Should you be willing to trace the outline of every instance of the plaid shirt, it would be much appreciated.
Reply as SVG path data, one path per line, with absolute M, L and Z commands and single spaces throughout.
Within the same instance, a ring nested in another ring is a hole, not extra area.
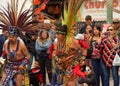
M 100 49 L 102 57 L 101 55 L 101 57 L 103 62 L 105 63 L 106 67 L 111 68 L 112 66 L 113 61 L 116 53 L 116 50 L 112 51 L 114 50 L 112 50 L 114 46 L 112 46 L 113 41 L 115 44 L 118 44 L 118 39 L 114 37 L 115 38 L 109 39 L 106 37 L 104 37 L 101 42 Z

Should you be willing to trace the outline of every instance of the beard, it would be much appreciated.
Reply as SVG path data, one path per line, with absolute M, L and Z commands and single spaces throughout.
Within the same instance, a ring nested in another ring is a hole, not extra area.
M 9 40 L 11 44 L 14 44 L 18 41 L 15 39 L 11 39 Z

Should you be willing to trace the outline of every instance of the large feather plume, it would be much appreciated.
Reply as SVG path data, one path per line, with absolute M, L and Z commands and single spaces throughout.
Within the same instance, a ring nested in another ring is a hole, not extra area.
M 28 6 L 28 9 L 24 9 L 25 5 L 27 1 L 28 0 L 23 0 L 22 6 L 20 7 L 18 2 L 22 1 L 20 0 L 11 0 L 10 4 L 8 1 L 7 6 L 7 8 L 3 7 L 2 8 L 1 10 L 0 8 L 0 29 L 8 29 L 9 26 L 14 26 L 18 27 L 19 31 L 30 31 L 35 29 L 33 29 L 35 26 L 32 16 L 33 15 L 32 8 L 32 4 L 29 8 Z
M 67 50 L 70 46 L 70 45 L 74 44 L 72 43 L 72 39 L 74 35 L 74 26 L 76 22 L 75 23 L 76 15 L 77 13 L 82 4 L 85 0 L 68 0 L 68 1 L 67 5 L 65 2 L 64 7 L 64 11 L 62 19 L 62 25 L 65 25 L 63 24 L 67 25 L 68 28 L 67 33 L 66 40 L 66 44 L 67 48 L 66 46 Z

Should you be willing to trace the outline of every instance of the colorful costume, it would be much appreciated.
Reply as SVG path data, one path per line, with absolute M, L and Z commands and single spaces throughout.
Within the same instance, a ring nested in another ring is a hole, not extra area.
M 63 45 L 58 42 L 60 41 L 57 41 L 57 49 L 59 50 L 55 50 L 57 53 L 55 57 L 53 57 L 53 63 L 54 67 L 53 67 L 55 72 L 54 72 L 52 80 L 51 85 L 54 86 L 57 84 L 59 86 L 63 84 L 65 85 L 68 83 L 66 82 L 73 81 L 76 76 L 81 76 L 85 78 L 86 77 L 84 72 L 82 72 L 80 71 L 80 67 L 79 63 L 80 61 L 85 59 L 84 56 L 80 55 L 82 54 L 78 52 L 78 50 L 73 49 L 75 48 L 70 48 L 66 50 L 68 51 L 65 51 L 65 45 L 61 46 Z M 66 28 L 64 27 L 62 27 L 57 30 L 57 34 L 61 34 L 65 35 L 66 33 Z M 82 42 L 79 42 L 80 45 L 85 48 L 88 48 L 88 44 L 86 43 L 84 42 L 86 41 L 80 40 L 78 40 Z M 52 44 L 50 48 L 50 52 L 53 53 L 54 53 L 54 51 L 55 45 Z M 51 54 L 50 55 L 51 57 Z
M 17 39 L 18 40 L 17 43 L 18 43 L 16 49 L 11 52 L 10 47 L 11 46 L 9 40 L 6 40 L 7 43 L 6 44 L 8 43 L 7 51 L 9 55 L 9 59 L 7 59 L 7 63 L 5 67 L 5 72 L 7 75 L 5 78 L 5 80 L 3 84 L 4 86 L 8 86 L 10 84 L 8 84 L 11 78 L 12 79 L 14 76 L 15 75 L 19 73 L 23 73 L 23 71 L 21 70 L 19 70 L 16 68 L 13 67 L 16 66 L 18 67 L 20 65 L 25 66 L 29 61 L 25 56 L 24 58 L 24 54 L 22 58 L 23 59 L 17 60 L 16 59 L 16 52 L 18 51 L 19 47 L 19 43 L 23 42 L 18 36 L 20 36 L 22 38 L 24 37 L 23 32 L 27 32 L 32 33 L 36 30 L 32 29 L 35 28 L 36 25 L 35 25 L 33 21 L 35 21 L 30 17 L 33 16 L 33 13 L 31 12 L 32 8 L 30 7 L 26 8 L 28 9 L 23 9 L 26 4 L 26 0 L 23 1 L 21 8 L 19 7 L 19 3 L 17 3 L 21 1 L 19 0 L 11 0 L 11 2 L 7 4 L 8 6 L 8 8 L 4 7 L 3 6 L 3 10 L 2 8 L 0 12 L 0 18 L 1 16 L 0 20 L 1 24 L 0 25 L 0 29 L 7 30 L 8 30 L 9 34 L 12 38 L 12 36 L 18 37 Z M 6 56 L 5 57 L 6 59 Z
M 6 77 L 4 81 L 3 86 L 9 86 L 9 81 L 13 79 L 11 78 L 14 78 L 15 74 L 20 73 L 24 73 L 24 70 L 20 70 L 14 69 L 14 66 L 18 66 L 21 65 L 22 61 L 22 60 L 13 62 L 7 61 L 5 69 Z
M 63 39 L 62 41 L 63 42 L 62 44 L 58 42 L 60 41 L 58 39 L 57 44 L 57 49 L 55 50 L 56 54 L 55 58 L 54 56 L 53 58 L 54 68 L 55 72 L 53 76 L 58 76 L 62 75 L 60 76 L 64 78 L 60 78 L 63 79 L 62 83 L 60 84 L 64 84 L 66 86 L 68 85 L 66 83 L 71 80 L 72 81 L 74 77 L 72 77 L 74 72 L 73 71 L 76 65 L 78 65 L 80 60 L 82 59 L 81 55 L 78 52 L 78 51 L 72 48 L 71 45 L 74 45 L 72 37 L 73 39 L 74 35 L 74 27 L 73 27 L 75 24 L 75 19 L 77 12 L 81 5 L 84 1 L 85 0 L 69 0 L 68 4 L 64 4 L 64 11 L 62 19 L 62 24 L 63 26 L 57 29 L 59 30 L 55 31 L 58 33 L 56 34 L 61 34 L 65 36 L 65 43 Z M 50 83 L 54 86 L 54 84 L 56 84 L 58 81 L 62 81 L 60 79 L 55 83 L 55 81 L 53 85 L 52 83 Z M 83 43 L 82 41 L 81 44 Z M 60 71 L 60 75 L 59 73 Z
M 19 47 L 20 43 L 21 42 L 23 42 L 19 40 L 21 39 L 17 39 L 17 43 L 16 48 L 15 50 L 11 51 L 10 46 L 10 41 L 8 40 L 5 41 L 5 44 L 7 44 L 7 50 L 9 54 L 9 60 L 7 57 L 7 61 L 5 66 L 5 70 L 6 76 L 4 81 L 3 86 L 9 86 L 9 81 L 13 79 L 11 78 L 14 78 L 14 74 L 15 75 L 18 73 L 24 73 L 24 70 L 18 70 L 18 66 L 23 65 L 24 66 L 30 61 L 28 59 L 23 57 L 22 59 L 16 60 L 16 53 L 18 52 L 20 45 Z M 14 28 L 16 27 L 10 27 L 9 30 L 9 35 L 13 35 L 11 36 L 16 35 L 17 37 L 18 34 L 17 29 Z

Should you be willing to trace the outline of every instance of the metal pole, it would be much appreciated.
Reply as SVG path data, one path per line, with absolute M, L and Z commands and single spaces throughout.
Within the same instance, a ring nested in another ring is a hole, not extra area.
M 107 8 L 107 22 L 108 24 L 112 24 L 113 22 L 113 12 L 111 8 L 113 3 L 113 0 L 106 0 Z

